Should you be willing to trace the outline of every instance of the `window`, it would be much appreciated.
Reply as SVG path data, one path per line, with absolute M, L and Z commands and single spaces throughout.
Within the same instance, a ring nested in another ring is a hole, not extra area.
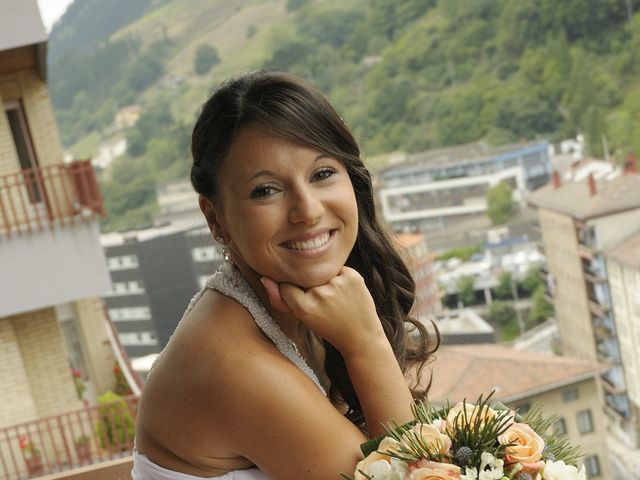
M 149 331 L 144 331 L 142 332 L 136 332 L 120 333 L 119 336 L 120 341 L 123 346 L 140 346 L 157 345 L 158 341 L 155 332 Z
M 574 400 L 578 398 L 578 389 L 579 388 L 575 387 L 567 389 L 563 390 L 562 394 L 564 403 L 565 402 L 569 402 Z
M 112 286 L 112 290 L 106 293 L 105 296 L 116 296 L 133 295 L 140 294 L 144 293 L 144 289 L 141 284 L 137 281 L 130 281 L 128 282 L 114 282 Z
M 38 164 L 28 126 L 21 102 L 12 102 L 7 104 L 6 114 L 17 154 L 24 177 L 25 186 L 31 203 L 37 203 L 42 202 L 43 198 L 42 186 L 35 170 L 38 166 Z
M 192 249 L 192 258 L 194 262 L 205 262 L 215 260 L 221 260 L 222 256 L 221 252 L 213 246 L 209 246 L 207 247 L 200 247 Z
M 109 313 L 112 320 L 117 321 L 126 321 L 147 320 L 151 320 L 151 313 L 149 307 L 143 307 L 117 308 L 109 309 Z
M 563 435 L 567 434 L 566 423 L 564 419 L 560 418 L 554 422 L 553 427 L 554 432 L 559 435 Z
M 578 429 L 581 434 L 585 434 L 593 431 L 592 415 L 590 410 L 584 410 L 577 413 L 577 417 Z
M 601 473 L 598 456 L 596 455 L 592 455 L 585 458 L 584 463 L 585 468 L 588 478 L 596 477 L 601 475 Z
M 107 258 L 107 266 L 110 271 L 118 270 L 133 269 L 138 268 L 139 264 L 138 261 L 138 257 L 135 255 L 125 255 L 121 256 L 116 256 Z

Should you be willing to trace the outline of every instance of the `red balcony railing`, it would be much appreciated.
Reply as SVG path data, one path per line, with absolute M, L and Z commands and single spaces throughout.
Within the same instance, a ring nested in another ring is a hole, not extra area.
M 0 478 L 8 480 L 19 480 L 37 478 L 41 476 L 74 469 L 83 466 L 129 456 L 133 450 L 134 429 L 138 400 L 138 396 L 130 396 L 114 402 L 46 418 L 0 429 Z
M 0 175 L 0 235 L 8 236 L 28 234 L 57 226 L 63 226 L 82 218 L 92 217 L 96 214 L 105 215 L 102 198 L 94 170 L 90 160 L 79 160 L 68 164 L 58 164 L 24 169 L 10 174 Z

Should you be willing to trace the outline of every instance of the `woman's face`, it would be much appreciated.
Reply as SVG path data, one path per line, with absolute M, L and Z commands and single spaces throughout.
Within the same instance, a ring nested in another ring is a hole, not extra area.
M 245 266 L 278 282 L 286 282 L 307 288 L 324 284 L 333 278 L 345 263 L 355 243 L 358 230 L 358 215 L 355 194 L 346 169 L 339 160 L 324 155 L 320 152 L 265 133 L 258 128 L 248 127 L 238 135 L 220 169 L 218 180 L 217 217 L 235 261 L 241 269 Z

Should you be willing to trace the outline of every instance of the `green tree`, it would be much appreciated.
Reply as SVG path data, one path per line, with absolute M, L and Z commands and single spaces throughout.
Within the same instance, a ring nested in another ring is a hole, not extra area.
M 521 283 L 522 288 L 526 295 L 532 295 L 541 284 L 544 288 L 542 277 L 541 279 L 541 269 L 539 265 L 532 265 L 528 270 L 524 278 Z
M 541 284 L 535 290 L 532 297 L 532 307 L 529 313 L 529 321 L 536 324 L 543 322 L 554 314 L 554 310 L 553 305 L 548 302 L 545 297 L 545 287 Z
M 462 276 L 457 279 L 456 286 L 458 295 L 463 304 L 468 306 L 476 303 L 475 299 L 474 280 L 473 276 Z
M 493 225 L 502 225 L 508 222 L 514 215 L 517 209 L 517 205 L 513 198 L 511 188 L 505 182 L 501 182 L 487 191 L 486 197 L 488 208 L 487 213 Z
M 202 75 L 208 72 L 212 67 L 220 62 L 220 59 L 216 48 L 208 44 L 201 44 L 197 49 L 194 58 L 194 70 L 198 75 Z
M 497 286 L 493 290 L 496 297 L 503 300 L 508 299 L 513 299 L 512 284 L 513 280 L 512 276 L 509 271 L 505 271 L 500 274 Z
M 516 337 L 519 333 L 519 329 L 515 310 L 510 302 L 499 301 L 495 301 L 489 306 L 488 319 L 493 326 L 498 330 L 499 336 L 502 341 L 510 340 Z

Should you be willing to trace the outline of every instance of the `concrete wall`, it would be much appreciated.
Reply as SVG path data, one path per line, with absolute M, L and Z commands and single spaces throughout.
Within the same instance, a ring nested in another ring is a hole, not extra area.
M 508 403 L 510 407 L 519 407 L 525 404 L 531 405 L 538 403 L 543 404 L 543 412 L 545 416 L 558 415 L 564 420 L 568 435 L 573 445 L 580 445 L 584 458 L 593 455 L 597 455 L 602 473 L 598 478 L 611 479 L 611 469 L 606 441 L 606 427 L 598 378 L 591 378 L 578 383 L 526 398 L 522 400 Z M 578 413 L 586 410 L 590 410 L 594 431 L 582 434 L 578 430 Z M 563 391 L 577 389 L 577 398 L 570 400 L 564 400 Z
M 543 209 L 539 209 L 539 218 L 547 261 L 549 270 L 553 277 L 554 285 L 554 300 L 555 314 L 564 351 L 566 355 L 589 360 L 597 360 L 596 350 L 586 289 L 581 260 L 578 254 L 578 244 L 573 219 L 566 215 Z

